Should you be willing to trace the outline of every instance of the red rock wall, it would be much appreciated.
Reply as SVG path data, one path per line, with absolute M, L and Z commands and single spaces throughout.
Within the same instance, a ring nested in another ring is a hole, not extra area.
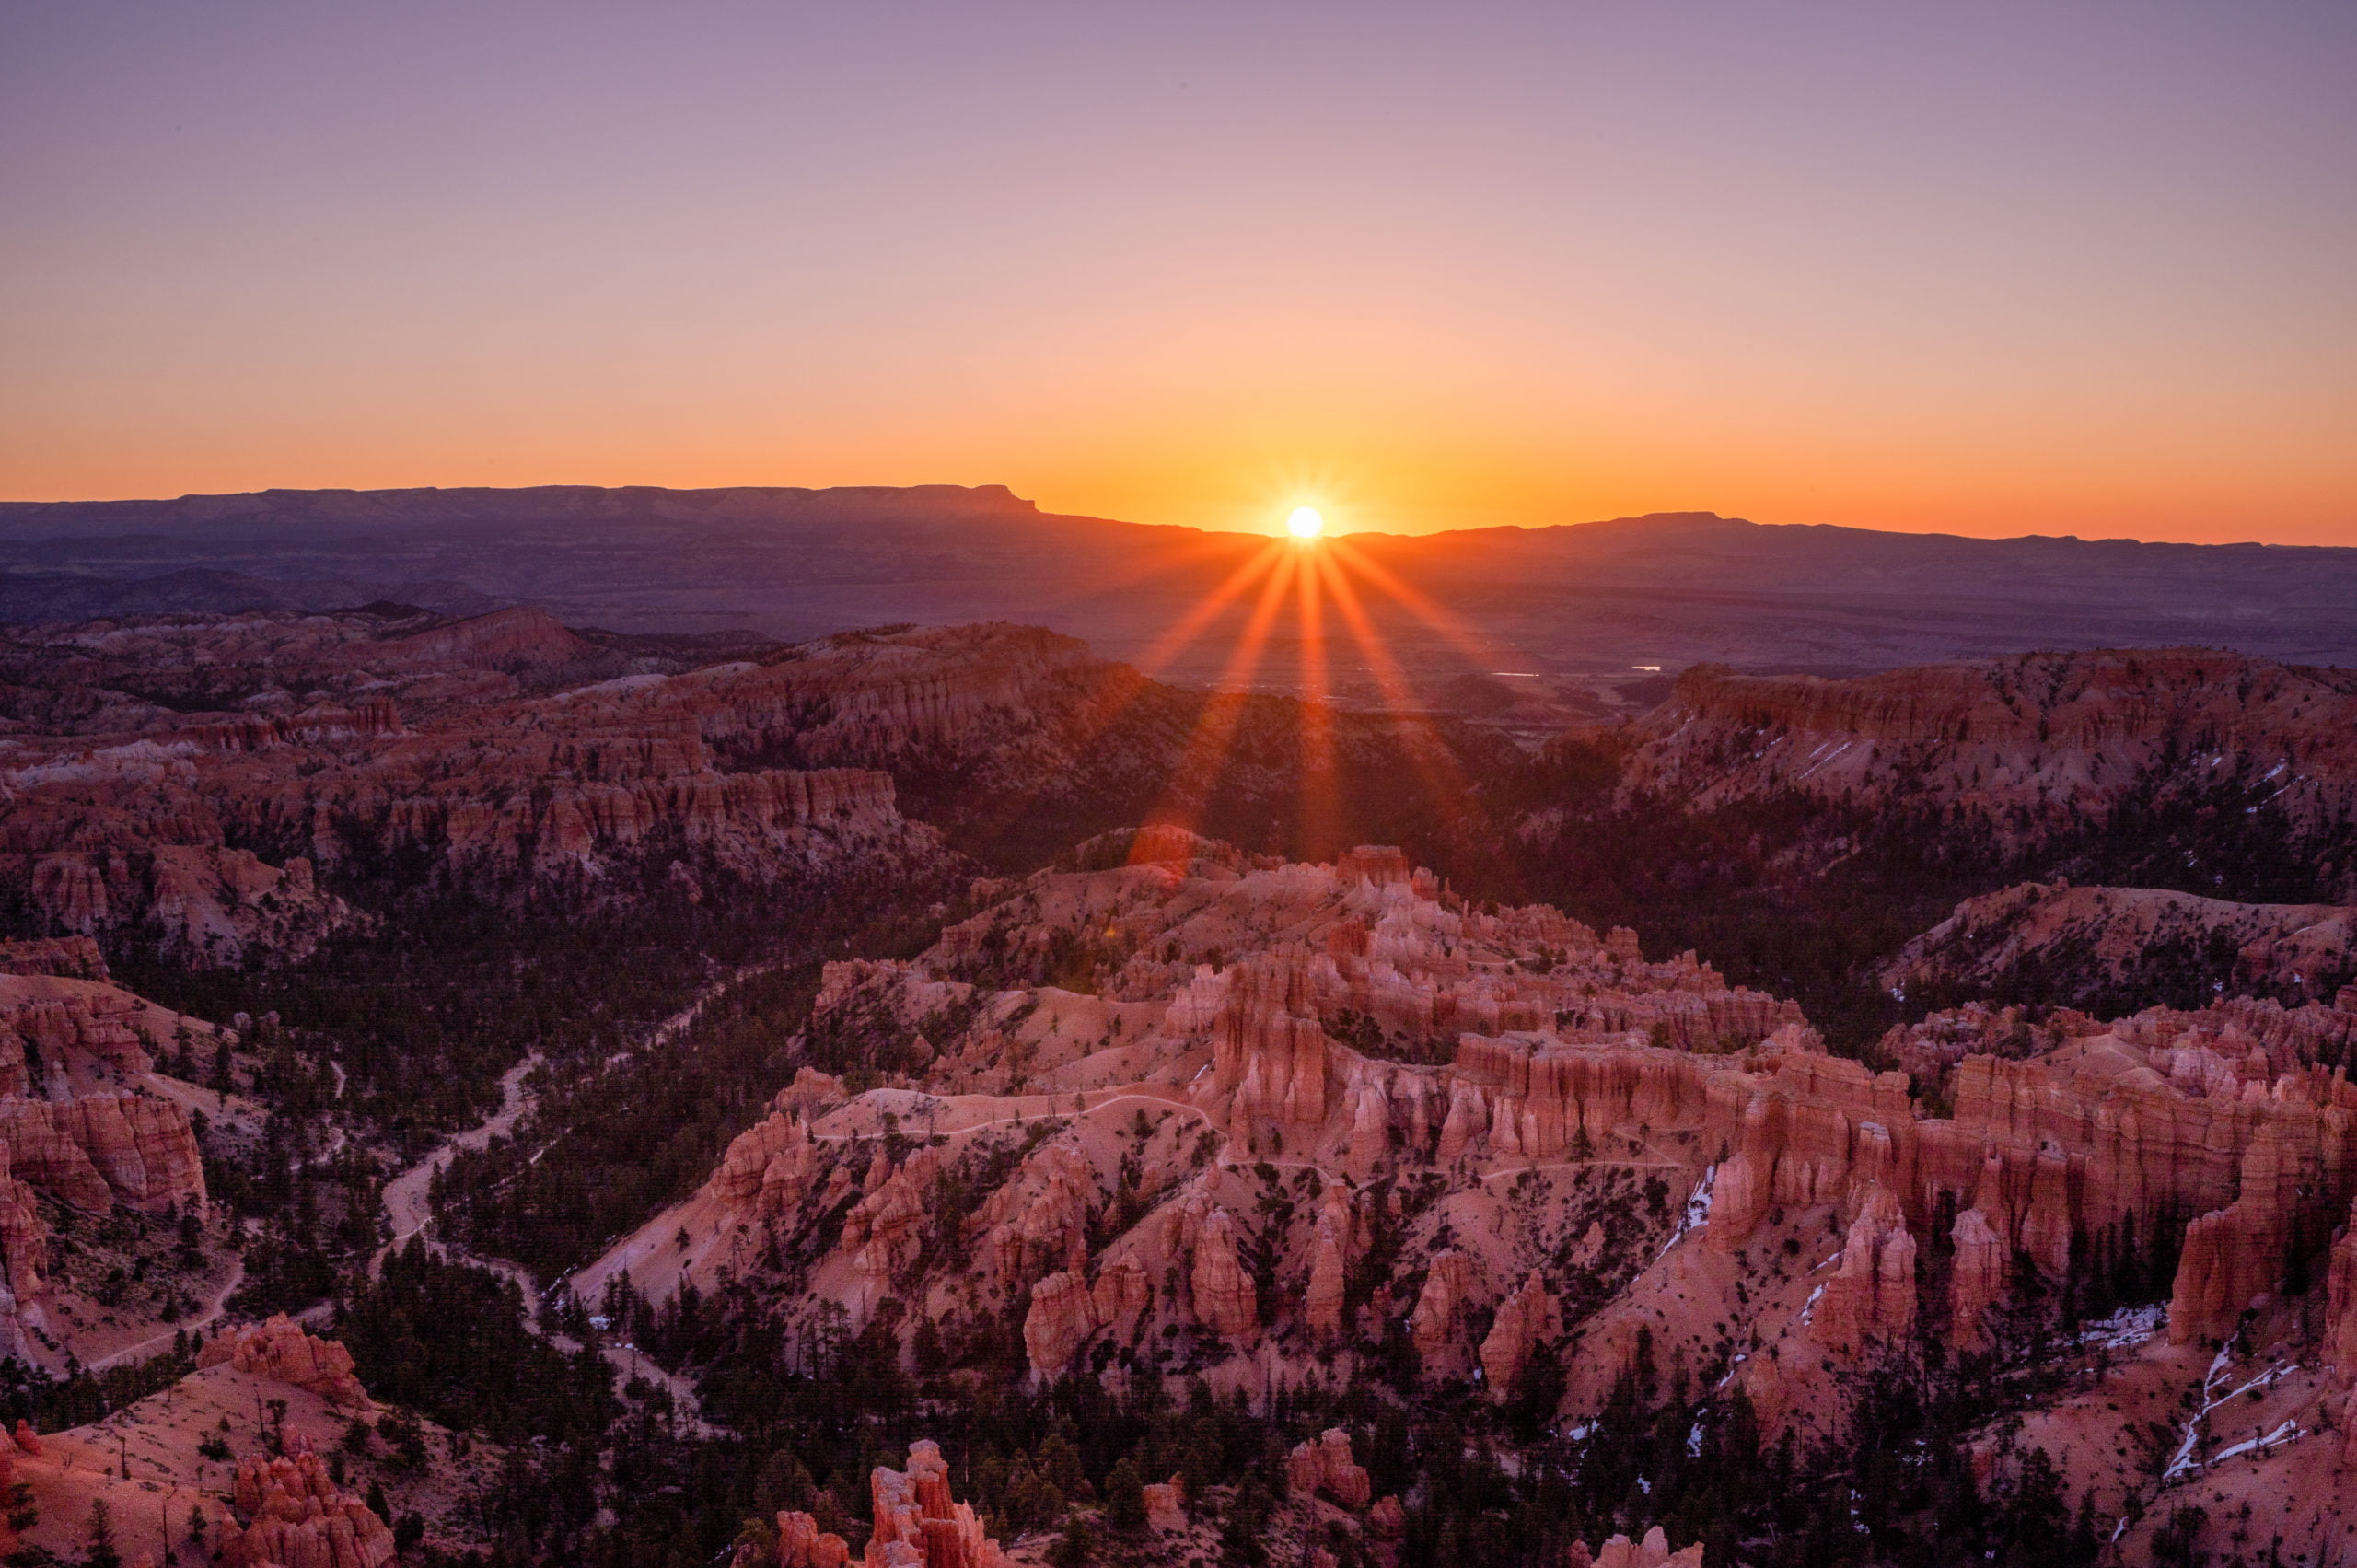
M 0 1099 L 0 1141 L 7 1144 L 15 1174 L 70 1205 L 89 1212 L 103 1212 L 118 1202 L 145 1213 L 157 1213 L 180 1202 L 205 1197 L 201 1158 L 186 1110 L 177 1104 L 144 1094 L 99 1094 L 63 1103 L 11 1098 Z

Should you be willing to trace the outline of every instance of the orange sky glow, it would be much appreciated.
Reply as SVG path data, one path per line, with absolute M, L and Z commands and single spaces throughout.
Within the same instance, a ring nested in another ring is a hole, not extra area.
M 108 24 L 101 4 L 8 22 L 0 73 L 0 499 L 122 498 L 284 486 L 1000 482 L 1055 511 L 1274 534 L 1295 505 L 1319 506 L 1332 532 L 1563 523 L 1669 509 L 1907 530 L 2357 544 L 2357 159 L 2348 16 L 2316 6 L 2141 14 L 2135 35 L 1998 7 L 1945 20 L 1857 6 L 1718 9 L 1713 34 L 1584 7 L 1198 9 L 1163 19 L 1046 5 L 984 23 L 954 6 L 714 14 L 691 26 L 662 7 L 419 6 L 398 17 L 232 4 Z

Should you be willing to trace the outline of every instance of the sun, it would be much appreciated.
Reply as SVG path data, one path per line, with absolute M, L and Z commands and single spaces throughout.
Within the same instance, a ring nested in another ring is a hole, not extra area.
M 1287 529 L 1293 537 L 1305 540 L 1318 538 L 1322 534 L 1325 525 L 1322 516 L 1318 509 L 1307 506 L 1294 508 L 1287 520 Z

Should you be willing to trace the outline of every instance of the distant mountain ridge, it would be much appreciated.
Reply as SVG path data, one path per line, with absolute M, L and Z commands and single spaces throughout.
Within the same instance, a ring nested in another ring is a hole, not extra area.
M 842 486 L 838 487 L 742 486 L 686 490 L 652 486 L 415 487 L 376 491 L 283 489 L 160 499 L 42 503 L 0 502 L 0 535 L 96 538 L 123 528 L 295 526 L 322 523 L 424 527 L 456 521 L 582 519 L 750 520 L 802 515 L 835 517 L 870 511 L 987 512 L 1038 516 L 1037 504 L 1016 496 L 1004 485 Z
M 570 624 L 671 633 L 745 628 L 792 639 L 864 625 L 1020 620 L 1082 636 L 1111 657 L 1137 657 L 1271 541 L 1265 537 L 1049 513 L 1004 486 L 920 486 L 273 491 L 150 501 L 0 503 L 0 621 L 43 621 L 156 610 L 331 608 L 389 598 L 458 614 L 518 602 L 540 605 Z M 1902 534 L 1821 525 L 1767 525 L 1689 511 L 1542 528 L 1348 537 L 1337 554 L 1362 564 L 1360 595 L 1376 634 L 1422 691 L 1476 669 L 1535 671 L 1550 679 L 1714 661 L 1746 668 L 1852 673 L 2038 649 L 2208 644 L 2295 663 L 2357 665 L 2357 549 Z M 1247 595 L 1169 672 L 1208 679 L 1223 670 L 1250 602 Z M 1305 666 L 1292 622 L 1279 619 L 1262 683 L 1298 687 Z M 1372 695 L 1372 676 L 1335 621 L 1342 694 Z M 1446 630 L 1393 599 L 1385 576 L 1428 600 Z

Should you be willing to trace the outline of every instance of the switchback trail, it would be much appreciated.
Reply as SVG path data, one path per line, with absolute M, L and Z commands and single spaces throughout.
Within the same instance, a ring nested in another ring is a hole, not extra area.
M 168 1330 L 99 1357 L 87 1365 L 86 1370 L 93 1374 L 145 1358 L 143 1353 L 170 1344 L 178 1334 L 192 1335 L 210 1326 L 224 1314 L 227 1301 L 244 1281 L 244 1263 L 241 1256 L 232 1259 L 231 1270 L 203 1310 L 181 1320 Z
M 518 1063 L 501 1078 L 502 1107 L 479 1125 L 455 1135 L 387 1183 L 381 1196 L 393 1236 L 371 1259 L 370 1277 L 379 1276 L 387 1254 L 432 1225 L 428 1197 L 433 1176 L 448 1166 L 461 1149 L 471 1152 L 483 1150 L 494 1136 L 509 1134 L 533 1100 L 524 1086 L 524 1079 L 543 1059 L 535 1052 Z
M 428 1198 L 435 1173 L 447 1168 L 460 1150 L 481 1151 L 496 1136 L 508 1136 L 535 1102 L 524 1081 L 543 1059 L 536 1053 L 520 1062 L 501 1078 L 501 1108 L 476 1126 L 453 1136 L 387 1183 L 381 1196 L 392 1237 L 371 1259 L 371 1278 L 380 1275 L 385 1259 L 395 1248 L 429 1230 L 434 1223 Z M 598 1350 L 615 1372 L 618 1387 L 635 1376 L 665 1388 L 672 1397 L 679 1431 L 691 1435 L 716 1436 L 721 1431 L 704 1421 L 691 1386 L 627 1344 L 601 1342 Z M 568 1335 L 545 1335 L 533 1309 L 540 1298 L 539 1283 L 530 1272 L 513 1260 L 471 1253 L 443 1240 L 429 1239 L 427 1244 L 442 1255 L 486 1268 L 516 1283 L 525 1295 L 525 1328 L 569 1353 L 580 1347 Z M 669 1044 L 692 1027 L 705 1006 L 733 986 L 778 966 L 751 964 L 714 981 L 685 1006 L 655 1027 L 642 1049 Z

